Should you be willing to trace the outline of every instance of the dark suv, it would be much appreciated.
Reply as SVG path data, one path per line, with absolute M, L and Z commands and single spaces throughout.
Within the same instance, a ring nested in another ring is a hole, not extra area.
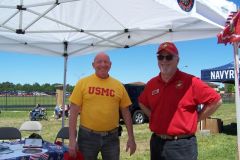
M 148 117 L 145 115 L 139 106 L 138 102 L 138 98 L 140 94 L 143 90 L 145 85 L 143 84 L 126 84 L 124 85 L 127 91 L 132 102 L 132 104 L 129 109 L 131 114 L 132 118 L 134 124 L 141 124 L 148 121 Z

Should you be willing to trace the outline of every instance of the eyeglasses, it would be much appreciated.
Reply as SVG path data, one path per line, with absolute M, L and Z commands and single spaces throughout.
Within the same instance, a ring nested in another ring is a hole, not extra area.
M 174 56 L 172 55 L 168 55 L 164 56 L 162 55 L 158 55 L 157 57 L 159 61 L 160 61 L 164 60 L 165 57 L 165 60 L 169 61 L 171 61 L 172 60 Z

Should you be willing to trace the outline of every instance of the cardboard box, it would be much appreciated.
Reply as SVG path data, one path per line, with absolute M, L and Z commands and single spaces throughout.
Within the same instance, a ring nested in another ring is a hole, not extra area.
M 203 120 L 201 124 L 203 126 L 199 126 L 202 127 L 200 128 L 206 130 L 210 130 L 210 133 L 213 134 L 220 133 L 222 132 L 223 124 L 222 120 L 218 118 L 205 118 L 207 119 Z

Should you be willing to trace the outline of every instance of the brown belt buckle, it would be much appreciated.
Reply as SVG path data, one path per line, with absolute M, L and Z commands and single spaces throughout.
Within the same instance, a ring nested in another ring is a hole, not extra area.
M 108 132 L 104 132 L 99 134 L 102 136 L 106 136 L 110 134 Z
M 117 132 L 117 128 L 109 131 L 101 132 L 97 133 L 100 134 L 102 136 L 107 136 L 116 132 Z
M 164 139 L 168 139 L 168 136 L 166 135 L 162 135 L 161 138 Z

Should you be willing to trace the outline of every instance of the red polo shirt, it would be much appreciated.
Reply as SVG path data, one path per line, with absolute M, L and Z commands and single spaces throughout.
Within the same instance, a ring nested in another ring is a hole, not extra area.
M 178 135 L 185 134 L 195 134 L 197 127 L 197 121 L 198 117 L 197 110 L 197 104 L 203 104 L 207 105 L 220 100 L 221 98 L 219 94 L 213 89 L 196 77 L 180 71 L 178 70 L 169 82 L 165 83 L 161 78 L 161 76 L 154 77 L 146 85 L 144 90 L 139 97 L 139 102 L 148 107 L 151 111 L 150 119 L 149 124 L 150 130 L 158 134 Z

